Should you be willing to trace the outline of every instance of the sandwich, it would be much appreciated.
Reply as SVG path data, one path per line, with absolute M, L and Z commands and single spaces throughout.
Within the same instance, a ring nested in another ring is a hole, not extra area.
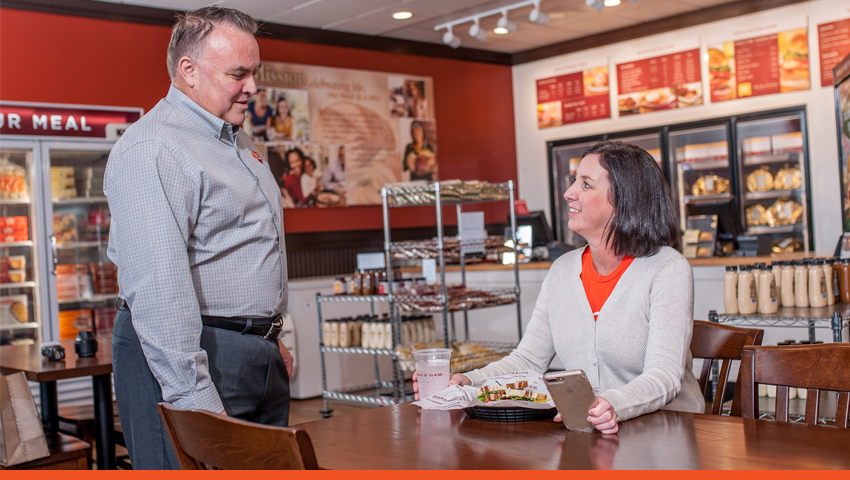
M 485 386 L 480 388 L 476 391 L 478 399 L 485 403 L 502 400 L 517 400 L 533 402 L 537 403 L 549 400 L 547 395 L 524 389 L 528 386 L 526 381 L 522 381 L 502 386 Z
M 723 51 L 715 48 L 708 48 L 708 65 L 710 77 L 710 89 L 713 101 L 722 101 L 734 98 L 734 91 L 730 83 L 732 77 L 732 73 L 729 59 Z
M 783 90 L 804 90 L 810 88 L 809 77 L 808 42 L 805 33 L 798 33 L 792 37 L 782 55 L 780 66 L 780 84 Z

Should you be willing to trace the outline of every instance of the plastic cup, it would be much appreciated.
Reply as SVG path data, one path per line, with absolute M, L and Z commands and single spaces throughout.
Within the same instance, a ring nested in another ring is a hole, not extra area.
M 415 350 L 412 352 L 416 366 L 416 372 L 419 391 L 420 399 L 425 399 L 447 388 L 450 378 L 450 369 L 451 349 L 440 348 L 442 349 L 429 349 Z

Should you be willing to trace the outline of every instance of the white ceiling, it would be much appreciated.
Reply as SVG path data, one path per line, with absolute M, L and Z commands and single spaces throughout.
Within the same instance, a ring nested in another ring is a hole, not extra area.
M 434 26 L 479 13 L 518 3 L 518 0 L 218 0 L 99 0 L 114 3 L 119 3 L 186 11 L 214 4 L 238 9 L 264 22 L 440 44 L 443 31 L 434 31 Z M 548 25 L 541 26 L 527 20 L 531 5 L 510 11 L 507 17 L 518 25 L 515 33 L 504 35 L 493 34 L 499 14 L 481 18 L 481 24 L 488 32 L 488 38 L 483 42 L 468 36 L 469 22 L 455 27 L 454 32 L 463 40 L 460 46 L 506 53 L 514 53 L 630 26 L 730 2 L 730 0 L 623 0 L 620 6 L 606 8 L 599 12 L 585 5 L 585 0 L 541 0 L 541 11 L 548 13 L 550 19 Z M 395 20 L 390 16 L 396 11 L 411 11 L 414 17 L 406 20 Z

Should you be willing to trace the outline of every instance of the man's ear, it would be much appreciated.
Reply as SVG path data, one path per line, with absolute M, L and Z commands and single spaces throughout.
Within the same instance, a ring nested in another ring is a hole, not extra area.
M 191 88 L 195 87 L 196 81 L 196 65 L 192 59 L 188 56 L 184 56 L 179 59 L 177 73 L 184 83 Z

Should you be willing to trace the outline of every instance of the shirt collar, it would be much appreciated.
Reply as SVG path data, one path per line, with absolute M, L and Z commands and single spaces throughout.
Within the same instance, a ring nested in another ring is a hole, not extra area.
M 198 120 L 198 125 L 207 130 L 218 139 L 231 144 L 235 143 L 239 126 L 235 127 L 229 123 L 217 117 L 203 108 L 172 84 L 165 100 L 190 117 Z

